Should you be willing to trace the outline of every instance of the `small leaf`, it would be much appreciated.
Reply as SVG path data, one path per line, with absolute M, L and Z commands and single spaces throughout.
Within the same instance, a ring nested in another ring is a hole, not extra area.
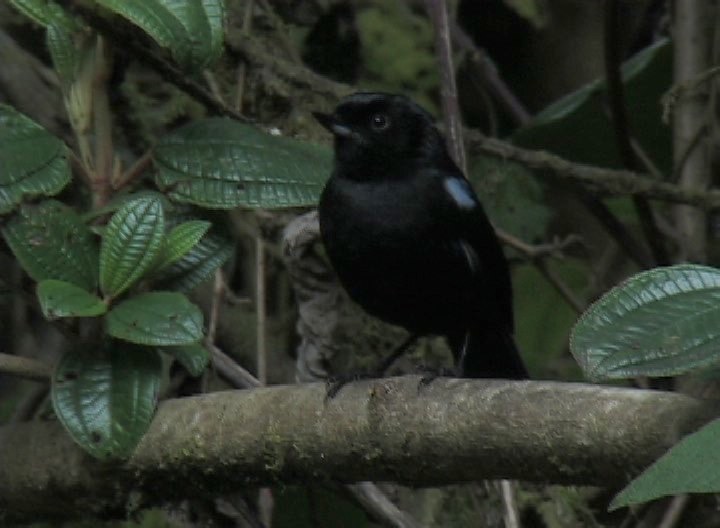
M 95 295 L 71 283 L 51 279 L 42 281 L 37 285 L 37 294 L 43 313 L 47 319 L 52 319 L 64 317 L 90 317 L 102 315 L 106 312 L 107 306 Z
M 718 447 L 720 440 L 720 420 L 714 420 L 696 432 L 684 438 L 620 492 L 613 500 L 609 508 L 611 510 L 632 504 L 649 501 L 660 497 L 684 493 L 720 493 L 720 451 Z
M 716 364 L 720 361 L 720 270 L 698 265 L 678 265 L 642 272 L 614 288 L 595 303 L 583 314 L 573 329 L 570 344 L 572 353 L 587 376 L 594 380 L 640 376 L 671 376 Z
M 102 291 L 107 295 L 115 297 L 130 287 L 150 269 L 161 247 L 164 234 L 164 217 L 161 200 L 150 197 L 142 197 L 124 204 L 111 218 L 104 233 L 100 253 L 100 282 Z
M 23 201 L 42 196 L 50 196 L 58 193 L 70 182 L 71 174 L 68 159 L 68 152 L 63 142 L 52 135 L 35 122 L 6 105 L 0 104 L 0 214 L 9 213 Z
M 203 336 L 203 317 L 198 307 L 190 302 L 183 294 L 175 292 L 150 292 L 135 296 L 120 303 L 111 310 L 106 319 L 108 335 L 138 344 L 162 346 L 187 345 L 198 342 Z
M 198 220 L 192 220 L 180 224 L 174 227 L 167 236 L 155 267 L 157 269 L 161 269 L 177 261 L 189 252 L 202 238 L 207 232 L 211 226 L 210 222 Z
M 157 168 L 156 182 L 161 189 L 167 189 L 171 199 L 210 208 L 227 209 L 241 206 L 267 208 L 311 206 L 316 204 L 331 169 L 331 154 L 329 149 L 283 137 L 276 137 L 263 133 L 254 127 L 223 118 L 212 118 L 196 121 L 179 129 L 162 139 L 154 151 L 154 158 Z
M 127 344 L 114 343 L 101 349 L 80 348 L 66 353 L 61 359 L 52 378 L 52 400 L 55 413 L 76 442 L 91 455 L 98 458 L 117 458 L 129 456 L 150 424 L 157 402 L 162 369 L 162 363 L 156 351 Z
M 74 211 L 61 203 L 50 200 L 36 205 L 24 205 L 12 219 L 2 229 L 3 236 L 26 272 L 37 282 L 47 279 L 56 279 L 72 283 L 88 291 L 93 291 L 97 287 L 98 251 L 93 234 Z
M 228 239 L 215 233 L 211 230 L 187 253 L 177 261 L 161 271 L 159 281 L 164 289 L 176 290 L 184 292 L 188 292 L 207 279 L 229 258 L 233 251 L 233 245 Z
M 209 362 L 210 356 L 206 348 L 201 343 L 195 343 L 190 345 L 160 348 L 160 350 L 172 356 L 194 377 L 198 377 L 203 373 Z

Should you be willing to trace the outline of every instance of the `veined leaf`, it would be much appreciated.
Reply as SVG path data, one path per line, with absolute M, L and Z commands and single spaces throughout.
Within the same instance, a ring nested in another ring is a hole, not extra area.
M 60 5 L 51 0 L 10 0 L 10 4 L 23 14 L 38 24 L 43 26 L 47 26 L 52 23 L 66 24 L 68 26 L 72 25 L 72 20 Z
M 68 152 L 63 142 L 53 136 L 32 120 L 8 106 L 0 104 L 0 214 L 9 213 L 23 201 L 41 196 L 50 196 L 58 193 L 70 182 L 71 174 L 68 159 Z
M 210 208 L 227 209 L 237 207 L 275 208 L 309 206 L 315 205 L 331 169 L 331 154 L 329 149 L 283 137 L 276 137 L 263 133 L 254 127 L 223 118 L 211 118 L 194 122 L 179 129 L 162 139 L 154 151 L 154 159 L 158 169 L 156 180 L 159 187 L 168 191 L 171 199 Z
M 161 359 L 155 350 L 120 343 L 112 343 L 99 351 L 86 348 L 75 349 L 65 354 L 61 359 L 52 378 L 52 400 L 55 413 L 76 442 L 95 458 L 117 458 L 129 456 L 149 426 L 157 403 L 162 367 Z
M 193 377 L 197 377 L 201 375 L 209 363 L 210 357 L 209 353 L 205 347 L 200 343 L 195 343 L 183 346 L 165 347 L 160 348 L 159 350 L 173 356 Z
M 125 18 L 142 29 L 161 46 L 170 50 L 176 61 L 186 68 L 194 72 L 200 72 L 218 58 L 222 50 L 223 34 L 224 5 L 222 0 L 96 0 L 100 5 Z
M 95 295 L 71 283 L 51 279 L 42 281 L 37 285 L 37 294 L 43 313 L 47 319 L 52 319 L 64 317 L 90 317 L 102 315 L 106 312 L 107 306 Z
M 639 376 L 670 376 L 713 365 L 720 361 L 720 270 L 699 265 L 678 265 L 643 272 L 629 279 L 606 294 L 589 308 L 581 317 L 572 331 L 570 343 L 572 352 L 585 374 L 593 380 Z
M 18 212 L 2 229 L 3 236 L 24 269 L 35 281 L 54 279 L 70 282 L 88 291 L 93 291 L 97 286 L 98 260 L 98 250 L 93 234 L 74 211 L 60 202 L 50 200 L 34 205 L 23 205 Z
M 233 252 L 233 244 L 227 238 L 216 233 L 211 229 L 192 249 L 177 261 L 161 271 L 159 277 L 162 287 L 166 289 L 188 292 L 204 281 L 208 279 L 217 268 L 224 264 Z
M 207 232 L 211 226 L 210 222 L 199 220 L 192 220 L 180 224 L 174 227 L 166 237 L 155 267 L 157 269 L 161 269 L 177 261 L 189 252 L 200 240 Z
M 142 197 L 126 203 L 120 207 L 110 220 L 104 232 L 100 253 L 100 283 L 102 291 L 107 295 L 115 297 L 131 286 L 150 269 L 161 247 L 164 234 L 164 216 L 160 200 L 152 197 Z
M 188 345 L 199 341 L 203 334 L 203 317 L 198 307 L 190 302 L 182 293 L 157 291 L 138 295 L 120 303 L 107 314 L 106 324 L 108 335 L 137 344 L 163 346 Z

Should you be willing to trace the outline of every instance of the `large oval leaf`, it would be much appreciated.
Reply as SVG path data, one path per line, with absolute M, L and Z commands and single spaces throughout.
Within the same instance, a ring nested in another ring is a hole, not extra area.
M 221 117 L 196 121 L 177 130 L 160 141 L 154 152 L 154 159 L 158 169 L 156 180 L 159 187 L 167 190 L 171 199 L 210 208 L 228 209 L 241 206 L 267 208 L 311 206 L 316 204 L 331 167 L 331 151 L 326 148 L 282 137 L 277 137 L 263 133 L 252 126 Z
M 720 451 L 717 447 L 720 443 L 720 420 L 714 420 L 695 433 L 686 437 L 646 470 L 617 495 L 610 505 L 611 510 L 632 504 L 649 501 L 660 497 L 685 493 L 720 493 Z
M 659 268 L 638 274 L 610 291 L 594 304 L 581 316 L 571 335 L 571 351 L 587 376 L 593 379 L 624 378 L 636 376 L 672 376 L 720 362 L 720 270 L 698 265 L 679 265 L 665 268 Z
M 3 236 L 24 269 L 34 280 L 55 279 L 70 282 L 89 291 L 94 291 L 97 285 L 98 261 L 98 251 L 94 236 L 90 230 L 73 210 L 58 202 L 50 200 L 36 205 L 23 205 L 18 212 L 2 229 Z
M 182 294 L 175 292 L 149 292 L 131 298 L 120 303 L 109 312 L 106 322 L 108 334 L 119 339 L 145 345 L 169 346 L 176 345 L 188 345 L 199 341 L 203 334 L 203 319 L 201 311 Z
M 115 297 L 131 286 L 149 270 L 161 248 L 164 234 L 164 218 L 162 205 L 159 199 L 152 197 L 142 197 L 123 204 L 110 220 L 104 232 L 100 253 L 100 283 L 102 291 L 107 295 Z
M 76 442 L 89 453 L 98 458 L 115 458 L 129 456 L 150 424 L 156 406 L 163 364 L 155 350 L 124 344 L 113 343 L 103 349 L 94 350 L 87 348 L 73 350 L 62 357 L 52 378 L 52 400 L 55 413 Z
M 8 213 L 23 201 L 40 196 L 50 196 L 59 193 L 71 179 L 71 175 L 68 159 L 68 152 L 63 142 L 52 135 L 35 122 L 6 105 L 0 104 L 0 214 Z
M 102 315 L 107 311 L 107 305 L 95 295 L 69 282 L 54 280 L 44 280 L 37 285 L 37 295 L 43 313 L 47 319 L 52 319 L 66 317 L 90 317 Z
M 170 50 L 176 61 L 186 68 L 194 72 L 198 72 L 205 68 L 218 58 L 222 50 L 223 36 L 224 2 L 219 0 L 96 0 L 100 5 L 122 16 L 141 28 L 161 46 Z

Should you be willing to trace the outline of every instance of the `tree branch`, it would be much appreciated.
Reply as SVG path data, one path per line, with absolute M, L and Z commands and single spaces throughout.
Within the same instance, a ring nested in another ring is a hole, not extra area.
M 392 480 L 419 486 L 502 478 L 559 483 L 622 485 L 682 437 L 716 415 L 716 405 L 677 394 L 555 382 L 512 382 L 497 380 L 438 379 L 421 388 L 419 376 L 408 377 L 365 381 L 347 385 L 334 399 L 326 401 L 326 385 L 317 383 L 217 393 L 162 402 L 154 420 L 133 456 L 125 463 L 114 465 L 88 458 L 56 423 L 38 422 L 0 427 L 0 508 L 10 520 L 99 515 L 123 515 L 130 496 L 144 504 L 247 486 L 282 482 Z
M 692 205 L 706 210 L 720 208 L 720 190 L 701 190 L 683 187 L 669 183 L 655 180 L 645 175 L 625 170 L 608 169 L 571 162 L 549 152 L 524 149 L 500 140 L 484 137 L 476 131 L 465 130 L 466 136 L 471 154 L 476 155 L 484 154 L 497 158 L 514 161 L 536 171 L 536 175 L 550 178 L 556 181 L 579 184 L 602 196 L 639 196 L 679 204 Z
M 52 367 L 41 361 L 26 357 L 0 353 L 0 374 L 6 374 L 33 380 L 48 382 L 52 369 Z

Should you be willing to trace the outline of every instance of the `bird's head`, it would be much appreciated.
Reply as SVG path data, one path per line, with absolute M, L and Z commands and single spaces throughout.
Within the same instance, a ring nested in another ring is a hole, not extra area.
M 365 178 L 386 177 L 398 171 L 404 171 L 419 164 L 447 156 L 443 140 L 433 123 L 432 117 L 418 105 L 404 96 L 381 93 L 356 93 L 343 99 L 332 114 L 313 113 L 318 122 L 334 135 L 336 163 L 348 176 Z

